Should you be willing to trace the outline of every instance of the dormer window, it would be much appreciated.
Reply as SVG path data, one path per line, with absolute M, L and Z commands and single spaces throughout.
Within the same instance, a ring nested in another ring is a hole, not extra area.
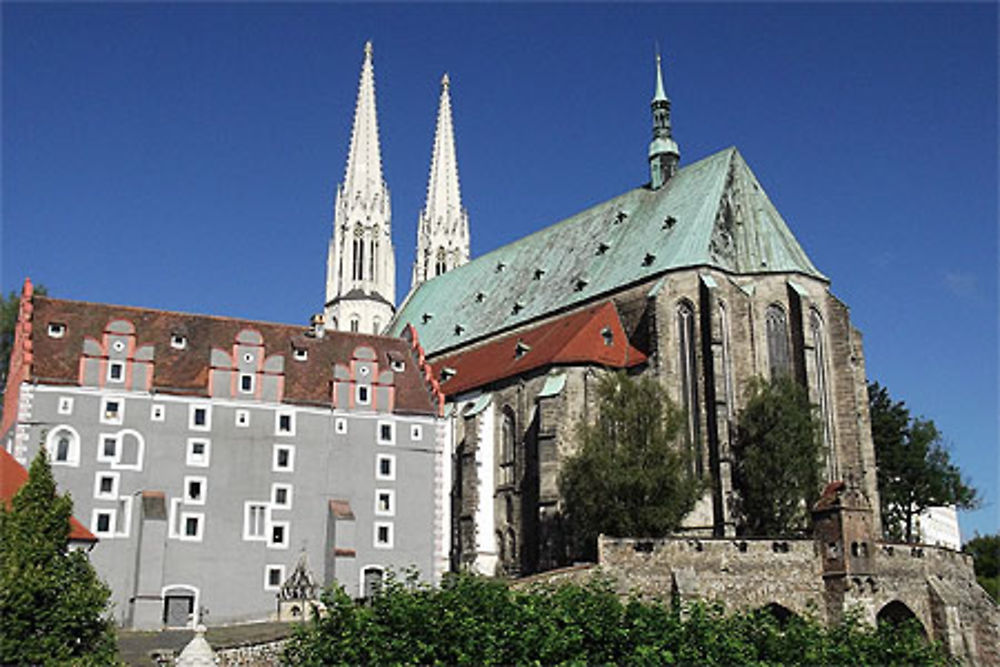
M 651 253 L 646 253 L 642 262 L 643 266 L 648 266 L 652 265 L 655 260 L 655 255 Z
M 523 303 L 519 301 L 515 301 L 512 308 L 512 314 L 515 315 L 519 313 L 525 307 Z
M 497 263 L 496 268 L 497 273 L 502 272 L 506 269 L 506 264 L 502 261 Z
M 675 225 L 677 221 L 674 216 L 667 216 L 663 222 L 662 229 L 666 230 L 670 230 Z
M 533 279 L 535 280 L 539 280 L 543 277 L 545 273 L 545 269 L 544 269 L 539 268 L 534 271 Z
M 478 292 L 476 295 L 475 299 L 477 303 L 482 303 L 485 299 L 486 294 L 482 292 Z
M 293 348 L 293 356 L 296 361 L 306 361 L 308 358 L 308 351 L 303 348 Z
M 575 280 L 574 285 L 574 290 L 579 292 L 583 290 L 587 286 L 589 282 L 586 278 L 580 277 Z
M 187 345 L 187 337 L 182 334 L 175 333 L 171 335 L 170 344 L 172 348 L 180 350 L 185 349 Z
M 598 244 L 595 254 L 598 255 L 603 255 L 610 249 L 610 245 L 606 243 L 602 242 Z
M 422 324 L 426 324 L 433 318 L 433 314 L 431 313 L 423 313 L 422 318 Z
M 454 368 L 449 367 L 445 367 L 441 369 L 439 374 L 441 382 L 447 381 L 458 373 Z
M 615 225 L 625 221 L 629 215 L 624 211 L 619 210 L 615 216 Z
M 515 358 L 518 359 L 522 357 L 532 348 L 527 344 L 520 340 L 518 340 L 515 347 Z
M 60 338 L 64 336 L 66 331 L 66 325 L 62 323 L 56 322 L 50 322 L 47 329 L 48 335 L 53 338 Z
M 464 326 L 460 324 L 456 324 L 454 328 L 454 332 L 456 336 L 460 336 L 464 331 Z
M 391 367 L 394 372 L 404 372 L 405 368 L 405 364 L 402 360 L 391 360 Z
M 604 327 L 600 332 L 604 342 L 605 346 L 610 346 L 613 344 L 614 336 L 613 332 L 610 327 Z

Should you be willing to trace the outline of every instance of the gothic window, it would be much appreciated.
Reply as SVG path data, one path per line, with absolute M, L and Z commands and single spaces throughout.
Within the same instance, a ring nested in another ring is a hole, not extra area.
M 356 315 L 352 315 L 350 318 L 350 332 L 358 332 L 360 328 L 360 318 Z
M 502 415 L 501 434 L 499 452 L 499 478 L 498 482 L 500 486 L 511 485 L 514 481 L 515 449 L 516 429 L 513 411 L 508 407 L 504 407 Z
M 440 275 L 446 271 L 446 255 L 443 247 L 438 249 L 436 258 L 435 271 L 435 275 Z
M 377 243 L 373 238 L 369 243 L 370 247 L 369 258 L 368 275 L 368 279 L 375 280 L 375 267 Z
M 817 311 L 813 310 L 810 313 L 810 325 L 813 347 L 815 374 L 815 390 L 818 400 L 823 427 L 823 435 L 827 461 L 827 473 L 830 480 L 837 478 L 836 463 L 833 443 L 831 419 L 826 371 L 825 346 L 823 324 L 822 319 Z
M 696 342 L 695 344 L 695 316 L 693 307 L 688 301 L 682 301 L 677 308 L 677 315 L 679 350 L 679 363 L 683 406 L 687 420 L 687 437 L 692 450 L 694 469 L 697 475 L 702 475 L 702 462 L 700 436 L 700 416 L 698 406 Z
M 786 314 L 783 308 L 776 304 L 772 304 L 767 309 L 765 316 L 767 343 L 771 377 L 788 376 L 791 370 L 790 363 L 790 353 Z
M 373 320 L 373 329 L 372 333 L 376 335 L 381 334 L 381 324 L 380 319 L 376 317 Z
M 355 228 L 355 237 L 353 241 L 353 254 L 352 275 L 354 280 L 362 280 L 364 277 L 364 262 L 365 246 L 363 236 L 364 234 L 363 229 L 360 225 Z
M 730 336 L 727 307 L 725 303 L 721 301 L 718 303 L 719 317 L 719 321 L 722 338 L 722 361 L 725 397 L 727 418 L 732 422 L 735 412 L 735 401 L 732 362 L 730 344 Z

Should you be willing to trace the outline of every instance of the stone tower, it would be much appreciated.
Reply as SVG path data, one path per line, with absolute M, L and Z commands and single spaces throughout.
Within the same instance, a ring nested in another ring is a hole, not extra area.
M 327 329 L 379 334 L 388 324 L 394 312 L 395 292 L 395 265 L 391 234 L 390 192 L 383 178 L 377 119 L 371 42 L 366 42 L 345 176 L 336 193 L 332 238 L 329 245 L 326 288 L 325 325 Z
M 425 206 L 419 215 L 416 251 L 412 275 L 411 292 L 428 279 L 466 263 L 469 258 L 469 236 L 468 213 L 462 205 L 455 148 L 449 88 L 449 78 L 446 73 L 442 78 L 440 99 Z
M 653 139 L 650 144 L 648 154 L 651 176 L 650 187 L 655 190 L 663 186 L 677 170 L 680 155 L 677 143 L 673 140 L 670 116 L 671 103 L 665 92 L 662 75 L 660 54 L 656 55 L 656 84 L 654 97 L 651 103 L 653 118 Z

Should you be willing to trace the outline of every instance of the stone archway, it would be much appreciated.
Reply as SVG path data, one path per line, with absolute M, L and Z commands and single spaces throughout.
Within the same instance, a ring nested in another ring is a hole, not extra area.
M 926 638 L 927 632 L 923 624 L 911 608 L 901 601 L 897 599 L 887 603 L 880 609 L 876 615 L 876 621 L 880 624 L 888 624 L 894 626 L 899 626 L 910 621 L 911 619 L 916 621 L 922 632 Z
M 761 607 L 756 611 L 770 616 L 775 619 L 780 627 L 784 628 L 793 617 L 797 618 L 800 616 L 790 609 L 779 603 L 773 601 Z

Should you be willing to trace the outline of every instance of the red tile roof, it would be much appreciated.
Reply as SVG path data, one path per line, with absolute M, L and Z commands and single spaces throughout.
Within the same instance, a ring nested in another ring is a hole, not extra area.
M 0 448 L 0 501 L 9 509 L 13 498 L 17 491 L 28 481 L 28 471 L 19 463 L 4 449 Z M 74 541 L 96 542 L 97 538 L 74 517 L 71 516 L 69 540 Z
M 594 364 L 614 368 L 627 368 L 646 362 L 647 356 L 630 344 L 614 305 L 609 301 L 544 323 L 535 327 L 511 334 L 485 344 L 432 362 L 437 377 L 443 378 L 440 385 L 443 392 L 449 396 L 546 366 L 565 364 Z

